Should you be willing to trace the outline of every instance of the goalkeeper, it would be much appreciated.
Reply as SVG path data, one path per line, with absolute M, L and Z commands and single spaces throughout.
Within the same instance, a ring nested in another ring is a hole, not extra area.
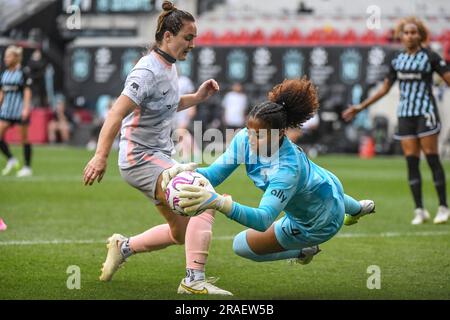
M 304 79 L 286 80 L 272 89 L 268 96 L 269 100 L 254 107 L 249 114 L 246 127 L 235 136 L 227 150 L 210 166 L 196 170 L 209 180 L 214 187 L 220 185 L 241 163 L 245 164 L 247 175 L 264 194 L 257 209 L 236 202 L 228 195 L 221 195 L 198 186 L 186 185 L 181 186 L 180 205 L 187 213 L 206 208 L 215 209 L 223 213 L 230 219 L 250 228 L 240 233 L 234 238 L 233 251 L 240 256 L 257 262 L 290 259 L 301 264 L 309 263 L 319 251 L 319 245 L 329 240 L 339 231 L 343 224 L 350 225 L 356 223 L 363 216 L 374 212 L 375 206 L 372 200 L 357 201 L 344 193 L 342 185 L 336 176 L 309 160 L 303 150 L 290 141 L 285 135 L 287 128 L 300 126 L 315 114 L 319 106 L 316 89 L 309 80 Z M 282 211 L 286 212 L 283 218 L 275 221 Z M 163 189 L 167 186 L 168 178 L 163 180 Z

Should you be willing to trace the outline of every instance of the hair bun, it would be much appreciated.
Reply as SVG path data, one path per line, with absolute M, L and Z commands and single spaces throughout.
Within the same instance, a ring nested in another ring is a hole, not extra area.
M 172 2 L 165 0 L 167 1 L 164 1 L 162 5 L 162 9 L 165 11 L 170 11 L 175 9 L 175 7 Z

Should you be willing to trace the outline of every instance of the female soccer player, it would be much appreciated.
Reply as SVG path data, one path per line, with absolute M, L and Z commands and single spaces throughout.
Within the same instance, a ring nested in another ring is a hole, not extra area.
M 395 135 L 396 139 L 400 140 L 404 155 L 407 162 L 409 184 L 415 203 L 413 225 L 422 224 L 430 218 L 428 211 L 423 207 L 421 176 L 419 166 L 421 150 L 425 154 L 428 164 L 431 169 L 435 186 L 439 199 L 439 207 L 434 220 L 435 224 L 445 223 L 448 219 L 449 213 L 446 196 L 446 185 L 445 174 L 439 157 L 438 144 L 438 137 L 441 127 L 437 105 L 432 92 L 432 75 L 435 71 L 444 79 L 446 83 L 450 85 L 450 70 L 444 61 L 434 52 L 423 46 L 428 38 L 428 32 L 424 24 L 413 16 L 400 21 L 396 29 L 396 33 L 400 38 L 405 50 L 397 54 L 391 62 L 390 71 L 384 80 L 384 84 L 379 91 L 358 105 L 351 106 L 342 113 L 343 117 L 347 122 L 354 118 L 357 113 L 365 109 L 387 94 L 395 81 L 399 80 L 400 92 L 400 101 L 397 112 L 398 120 L 398 131 Z
M 170 1 L 163 1 L 163 11 L 159 17 L 155 38 L 156 44 L 151 52 L 140 60 L 128 76 L 122 93 L 113 106 L 101 130 L 95 155 L 84 168 L 84 185 L 92 185 L 96 179 L 100 182 L 106 170 L 108 156 L 114 139 L 121 127 L 121 137 L 119 155 L 119 166 L 122 177 L 132 186 L 138 189 L 153 201 L 161 215 L 166 219 L 167 224 L 156 226 L 138 235 L 128 238 L 118 234 L 111 236 L 108 243 L 108 254 L 99 280 L 109 281 L 122 263 L 132 254 L 159 250 L 174 244 L 186 244 L 187 273 L 178 289 L 178 293 L 231 295 L 231 293 L 215 286 L 205 278 L 205 268 L 211 236 L 212 225 L 214 220 L 214 211 L 210 210 L 196 217 L 190 218 L 174 214 L 167 204 L 161 188 L 162 171 L 169 170 L 173 174 L 184 169 L 194 169 L 196 164 L 177 164 L 171 157 L 173 146 L 171 135 L 172 122 L 176 112 L 205 101 L 220 89 L 215 80 L 205 81 L 194 94 L 179 96 L 178 81 L 176 68 L 174 64 L 176 60 L 185 60 L 187 55 L 193 48 L 197 31 L 194 17 L 190 13 L 177 9 Z
M 258 208 L 254 208 L 232 201 L 232 197 L 211 192 L 205 188 L 189 185 L 183 185 L 179 203 L 187 213 L 206 208 L 217 209 L 229 218 L 251 228 L 240 233 L 234 238 L 233 249 L 238 255 L 256 261 L 270 261 L 284 259 L 291 259 L 302 264 L 309 263 L 315 254 L 319 252 L 318 245 L 332 238 L 339 230 L 343 224 L 350 225 L 356 223 L 362 216 L 374 212 L 374 202 L 370 200 L 363 200 L 359 202 L 344 194 L 343 188 L 338 178 L 328 171 L 318 166 L 308 159 L 306 154 L 286 137 L 286 128 L 298 127 L 314 115 L 318 108 L 317 91 L 308 79 L 286 80 L 273 88 L 269 95 L 269 100 L 258 105 L 251 110 L 247 120 L 247 127 L 236 134 L 227 150 L 210 166 L 196 170 L 207 178 L 214 187 L 223 182 L 241 163 L 245 163 L 247 174 L 256 186 L 264 192 Z M 281 211 L 285 211 L 285 216 L 275 222 Z
M 17 124 L 19 126 L 21 135 L 21 142 L 23 146 L 24 154 L 24 166 L 17 173 L 17 177 L 27 177 L 32 175 L 31 162 L 32 149 L 28 137 L 28 128 L 31 109 L 31 99 L 32 95 L 30 87 L 32 81 L 23 70 L 21 65 L 22 59 L 22 48 L 14 46 L 10 46 L 5 50 L 4 62 L 7 69 L 0 74 L 0 150 L 8 159 L 6 166 L 2 171 L 2 175 L 7 175 L 14 169 L 19 169 L 19 162 L 12 154 L 7 143 L 3 140 L 7 129 L 12 126 Z

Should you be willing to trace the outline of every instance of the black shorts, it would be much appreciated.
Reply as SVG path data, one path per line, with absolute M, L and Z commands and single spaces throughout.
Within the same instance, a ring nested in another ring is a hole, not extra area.
M 431 135 L 440 133 L 441 125 L 439 118 L 432 114 L 428 114 L 423 116 L 407 117 L 398 117 L 398 126 L 397 131 L 394 136 L 395 139 L 399 140 L 415 138 L 420 138 Z
M 9 123 L 11 125 L 29 125 L 30 123 L 30 117 L 28 117 L 25 121 L 21 119 L 9 119 L 1 117 L 0 116 L 0 121 L 4 121 Z

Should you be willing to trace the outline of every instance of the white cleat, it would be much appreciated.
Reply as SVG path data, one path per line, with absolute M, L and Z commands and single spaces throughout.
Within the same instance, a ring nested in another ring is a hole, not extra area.
M 301 249 L 301 252 L 298 258 L 288 260 L 292 264 L 298 264 L 305 265 L 310 263 L 315 255 L 316 255 L 321 251 L 318 245 Z
M 450 212 L 449 208 L 444 206 L 439 206 L 437 213 L 433 221 L 434 224 L 440 224 L 445 223 L 447 222 L 449 218 Z
M 19 162 L 16 158 L 12 158 L 8 160 L 6 165 L 5 167 L 2 171 L 2 175 L 5 176 L 9 174 L 13 169 L 18 170 L 19 168 Z
M 219 279 L 210 277 L 205 280 L 200 280 L 194 281 L 189 284 L 186 284 L 185 279 L 182 280 L 178 288 L 177 294 L 199 294 L 220 295 L 226 295 L 230 296 L 234 295 L 231 292 L 221 289 L 213 284 Z
M 24 167 L 17 172 L 16 176 L 20 178 L 23 177 L 31 177 L 32 175 L 32 169 L 28 167 L 24 166 L 26 167 Z
M 110 281 L 115 273 L 123 264 L 126 260 L 122 255 L 120 250 L 120 246 L 122 242 L 128 239 L 122 235 L 118 234 L 113 234 L 108 240 L 107 248 L 108 248 L 107 258 L 106 259 L 101 270 L 102 272 L 101 276 L 98 278 L 102 281 Z
M 418 225 L 422 224 L 426 222 L 430 219 L 430 215 L 428 211 L 426 209 L 420 208 L 416 208 L 414 211 L 415 216 L 414 218 L 411 222 L 412 225 Z
M 354 224 L 357 223 L 360 218 L 368 214 L 372 214 L 375 213 L 375 204 L 373 200 L 360 200 L 359 202 L 361 206 L 361 211 L 357 214 L 355 215 L 345 214 L 344 223 L 345 225 L 349 226 Z

